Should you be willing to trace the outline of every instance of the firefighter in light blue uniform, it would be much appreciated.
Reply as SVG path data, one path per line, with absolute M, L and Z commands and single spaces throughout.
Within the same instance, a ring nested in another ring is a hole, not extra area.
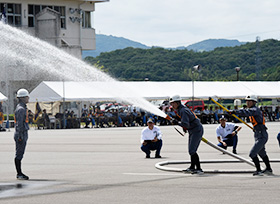
M 198 174 L 202 174 L 204 173 L 202 169 L 201 169 L 199 157 L 197 153 L 197 150 L 199 146 L 204 132 L 203 127 L 196 115 L 188 108 L 185 106 L 181 104 L 181 97 L 178 95 L 176 95 L 171 98 L 170 99 L 170 103 L 175 110 L 176 110 L 177 114 L 180 119 L 180 121 L 175 123 L 182 127 L 184 131 L 189 133 L 188 149 L 191 159 L 191 163 L 190 167 L 183 171 L 186 173 Z
M 17 173 L 17 179 L 22 180 L 27 180 L 30 178 L 29 177 L 23 174 L 21 168 L 21 161 L 23 157 L 25 150 L 28 138 L 28 132 L 29 128 L 28 123 L 28 117 L 26 104 L 29 102 L 29 92 L 25 89 L 19 89 L 17 93 L 17 97 L 19 101 L 15 111 L 15 130 L 14 137 L 16 149 L 15 158 L 14 160 Z
M 234 112 L 240 116 L 245 116 L 249 117 L 252 124 L 253 124 L 255 143 L 251 150 L 249 155 L 252 159 L 256 167 L 256 171 L 252 174 L 255 176 L 261 176 L 264 174 L 262 173 L 268 174 L 272 174 L 272 170 L 270 164 L 270 162 L 265 149 L 265 145 L 268 139 L 267 127 L 265 125 L 265 120 L 263 116 L 262 111 L 257 107 L 256 106 L 257 101 L 258 101 L 256 96 L 254 95 L 250 95 L 245 98 L 247 105 L 248 109 L 241 109 Z M 260 163 L 258 158 L 258 154 L 261 157 L 267 168 L 262 171 L 260 167 Z

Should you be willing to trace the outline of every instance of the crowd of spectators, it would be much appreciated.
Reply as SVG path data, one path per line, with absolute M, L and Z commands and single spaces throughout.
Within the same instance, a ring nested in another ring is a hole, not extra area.
M 80 117 L 77 117 L 77 114 L 70 110 L 65 110 L 65 119 L 63 113 L 57 113 L 55 116 L 56 121 L 59 121 L 55 124 L 56 128 L 94 128 L 117 127 L 145 126 L 148 119 L 152 117 L 156 125 L 171 125 L 170 121 L 166 119 L 143 110 L 135 107 L 127 106 L 112 105 L 105 107 L 102 111 L 100 106 L 89 106 L 88 108 L 85 104 L 81 111 Z M 193 111 L 201 121 L 202 124 L 218 124 L 220 117 L 224 116 L 230 122 L 239 122 L 238 120 L 218 106 L 204 106 L 203 108 L 199 107 Z M 266 120 L 272 121 L 279 120 L 279 107 L 277 107 L 274 112 L 266 107 L 261 107 Z M 38 127 L 51 128 L 51 123 L 48 115 L 44 109 L 43 113 L 39 119 L 36 123 Z M 168 103 L 159 107 L 164 113 L 172 118 L 176 117 L 176 114 L 173 109 Z M 235 110 L 239 108 L 236 106 L 231 109 L 231 106 L 227 106 L 227 110 Z M 32 124 L 32 117 L 34 117 L 30 110 L 29 115 L 29 120 Z M 240 118 L 245 121 L 249 123 L 249 118 Z M 245 104 L 242 108 L 247 108 Z

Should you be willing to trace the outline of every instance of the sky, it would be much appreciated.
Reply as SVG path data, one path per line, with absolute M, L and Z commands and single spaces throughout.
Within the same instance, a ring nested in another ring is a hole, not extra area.
M 96 30 L 96 34 L 102 34 L 122 37 L 150 46 L 172 47 L 187 46 L 208 39 L 236 39 L 243 42 L 254 42 L 259 35 L 261 41 L 267 39 L 280 39 L 280 0 L 111 0 L 108 2 L 96 4 L 93 20 L 93 26 Z

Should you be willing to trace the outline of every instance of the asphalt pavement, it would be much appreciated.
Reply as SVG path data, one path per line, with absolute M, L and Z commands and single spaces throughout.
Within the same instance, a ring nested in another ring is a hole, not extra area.
M 23 204 L 54 203 L 64 204 L 77 203 L 155 203 L 174 203 L 178 204 L 183 203 L 220 203 L 227 204 L 244 203 L 248 204 L 263 203 L 278 204 L 280 197 L 280 162 L 271 163 L 275 175 L 269 176 L 255 177 L 250 173 L 206 173 L 202 175 L 185 174 L 178 171 L 163 171 L 154 167 L 157 163 L 165 161 L 188 161 L 187 144 L 188 136 L 182 137 L 175 131 L 173 126 L 160 126 L 163 133 L 162 159 L 154 159 L 154 152 L 151 159 L 146 159 L 144 154 L 140 149 L 140 134 L 143 127 L 131 127 L 92 129 L 40 130 L 30 129 L 28 143 L 22 164 L 23 172 L 31 178 L 27 181 L 19 181 L 15 179 L 16 174 L 13 161 L 14 153 L 13 128 L 8 132 L 0 132 L 0 204 L 7 204 L 19 203 Z M 280 149 L 276 137 L 280 129 L 280 122 L 267 122 L 269 136 L 269 140 L 266 146 L 269 158 L 273 160 L 280 160 Z M 237 151 L 238 155 L 249 160 L 249 152 L 254 142 L 253 133 L 246 125 L 240 124 L 244 128 L 240 131 Z M 201 141 L 198 153 L 202 161 L 212 160 L 216 161 L 233 160 L 233 158 L 220 152 Z M 202 163 L 202 168 L 206 171 L 217 169 L 253 171 L 253 167 L 245 163 L 217 163 Z M 204 125 L 204 138 L 216 144 L 217 142 L 215 131 L 217 124 Z M 189 164 L 172 164 L 171 167 L 182 169 L 187 168 Z

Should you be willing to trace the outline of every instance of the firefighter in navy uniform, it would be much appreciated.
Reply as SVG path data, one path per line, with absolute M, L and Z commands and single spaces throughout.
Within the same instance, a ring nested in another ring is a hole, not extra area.
M 253 125 L 254 133 L 255 143 L 251 150 L 249 155 L 252 159 L 256 167 L 256 171 L 253 174 L 253 176 L 261 176 L 264 174 L 272 174 L 272 170 L 270 164 L 270 162 L 265 149 L 265 145 L 268 139 L 267 127 L 265 125 L 265 120 L 263 116 L 262 111 L 257 107 L 256 106 L 257 101 L 258 101 L 256 96 L 254 95 L 250 95 L 245 98 L 248 109 L 241 109 L 230 113 L 235 113 L 242 117 L 243 116 L 249 116 L 250 120 Z M 260 163 L 258 158 L 258 154 L 261 157 L 267 168 L 262 171 L 260 167 Z
M 29 128 L 28 123 L 28 117 L 26 104 L 29 102 L 29 92 L 25 89 L 19 89 L 17 93 L 17 97 L 19 101 L 15 111 L 15 130 L 14 137 L 16 148 L 15 158 L 14 160 L 17 173 L 17 179 L 22 180 L 27 180 L 30 178 L 29 177 L 23 174 L 21 170 L 21 161 L 23 157 L 25 150 L 28 138 L 28 132 Z
M 183 171 L 186 173 L 198 174 L 202 174 L 204 173 L 202 169 L 201 169 L 199 157 L 197 153 L 197 150 L 199 146 L 204 132 L 203 127 L 196 115 L 188 108 L 185 106 L 181 104 L 181 97 L 178 95 L 176 95 L 171 98 L 170 99 L 170 103 L 172 107 L 176 110 L 177 114 L 180 119 L 180 121 L 173 120 L 172 124 L 177 124 L 183 128 L 184 132 L 188 132 L 189 134 L 188 149 L 191 159 L 191 163 L 190 167 Z

